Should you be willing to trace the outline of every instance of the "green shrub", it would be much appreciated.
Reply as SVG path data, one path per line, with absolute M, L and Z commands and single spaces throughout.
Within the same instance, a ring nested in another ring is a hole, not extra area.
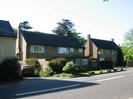
M 95 75 L 95 72 L 91 72 L 88 74 L 92 75 Z
M 49 77 L 53 75 L 54 73 L 51 67 L 50 68 L 49 66 L 45 68 L 40 71 L 39 74 L 41 77 Z
M 72 74 L 60 73 L 62 74 L 58 74 L 54 75 L 54 77 L 65 78 L 71 78 L 76 77 Z
M 25 62 L 26 64 L 33 67 L 34 71 L 34 76 L 39 76 L 39 73 L 42 68 L 41 67 L 41 66 L 36 58 L 28 58 L 30 59 L 26 59 Z
M 34 67 L 37 63 L 37 59 L 33 58 L 28 58 L 30 59 L 26 59 L 25 62 L 26 64 Z
M 16 80 L 21 78 L 20 69 L 20 65 L 17 59 L 18 58 L 11 57 L 13 58 L 7 58 L 3 60 L 0 64 L 0 80 L 3 81 Z
M 133 61 L 128 61 L 127 64 L 128 67 L 133 67 Z
M 63 72 L 68 73 L 73 73 L 71 74 L 78 72 L 79 71 L 79 67 L 75 65 L 73 61 L 69 61 L 71 62 L 67 62 L 65 66 L 63 68 Z
M 67 59 L 63 58 L 56 58 L 54 59 L 48 62 L 50 63 L 48 64 L 53 70 L 55 72 L 58 74 L 58 73 L 62 73 L 62 70 L 65 65 L 67 61 Z

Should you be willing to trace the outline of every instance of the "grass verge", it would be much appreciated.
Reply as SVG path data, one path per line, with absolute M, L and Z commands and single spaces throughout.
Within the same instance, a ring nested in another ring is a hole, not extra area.
M 109 73 L 108 70 L 98 70 L 94 71 L 90 71 L 84 72 L 73 74 L 69 74 L 65 73 L 57 74 L 53 75 L 53 77 L 66 78 L 70 78 L 81 77 L 90 76 L 102 74 Z

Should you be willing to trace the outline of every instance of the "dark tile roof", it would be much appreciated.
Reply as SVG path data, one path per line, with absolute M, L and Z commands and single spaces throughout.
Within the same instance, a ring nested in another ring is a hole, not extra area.
M 117 46 L 115 42 L 111 41 L 104 40 L 96 39 L 91 38 L 91 39 L 98 48 L 107 49 L 111 49 L 118 50 L 119 47 Z
M 0 36 L 14 37 L 18 36 L 17 35 L 14 31 L 9 22 L 9 21 L 0 20 Z
M 55 35 L 53 34 L 49 34 L 37 32 L 26 31 L 22 31 L 22 36 L 23 34 L 24 38 L 28 44 L 33 45 L 40 45 L 49 46 L 64 47 L 69 47 L 78 48 L 82 48 L 82 46 L 80 42 L 75 38 L 63 36 Z

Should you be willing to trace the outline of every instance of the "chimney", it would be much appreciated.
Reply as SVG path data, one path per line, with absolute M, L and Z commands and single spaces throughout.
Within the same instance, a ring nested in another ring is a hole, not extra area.
M 90 33 L 87 37 L 87 40 L 90 40 L 91 36 Z
M 110 40 L 114 42 L 114 38 L 113 38 Z
M 88 52 L 89 55 L 87 56 L 91 56 L 92 54 L 91 55 L 92 50 L 91 45 L 91 35 L 89 35 L 91 34 L 87 35 L 87 39 L 89 46 L 88 45 L 89 49 L 88 47 L 89 54 Z

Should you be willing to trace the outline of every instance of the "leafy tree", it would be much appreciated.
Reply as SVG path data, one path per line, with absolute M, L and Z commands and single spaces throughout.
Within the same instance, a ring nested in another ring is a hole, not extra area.
M 124 59 L 128 61 L 133 60 L 133 47 L 129 48 L 131 47 L 123 46 L 122 49 L 124 57 Z
M 108 0 L 102 0 L 105 2 L 110 1 Z
M 19 30 L 25 30 L 32 29 L 32 28 L 29 23 L 28 21 L 24 21 L 20 23 L 19 26 Z
M 61 22 L 56 23 L 58 24 L 58 27 L 53 30 L 52 31 L 58 35 L 61 35 L 70 37 L 74 37 L 78 39 L 81 43 L 83 46 L 86 41 L 85 38 L 84 38 L 81 36 L 79 35 L 82 33 L 77 32 L 74 28 L 73 29 L 74 25 L 70 20 L 66 19 L 62 19 Z
M 130 31 L 126 33 L 124 39 L 125 37 L 125 41 L 124 45 L 129 47 L 133 47 L 133 29 L 130 30 Z
M 117 57 L 117 65 L 119 66 L 123 66 L 124 64 L 123 65 L 124 61 L 123 54 L 121 47 L 119 47 Z
M 74 25 L 70 20 L 66 19 L 62 19 L 61 22 L 56 23 L 58 24 L 58 28 L 57 26 L 54 30 L 51 30 L 58 35 L 69 36 L 73 35 L 72 34 L 73 29 Z
M 73 37 L 77 38 L 82 45 L 84 45 L 87 40 L 83 37 L 79 35 L 81 35 L 81 33 L 77 32 L 76 31 L 76 30 L 72 32 L 72 37 Z
M 130 31 L 126 33 L 124 39 L 125 37 L 125 41 L 122 48 L 124 56 L 124 59 L 128 61 L 131 60 L 133 60 L 133 29 L 130 30 Z
M 19 52 L 17 53 L 19 60 L 22 60 L 22 51 L 21 46 L 20 46 L 22 42 L 21 41 L 21 30 L 25 30 L 32 29 L 32 28 L 29 23 L 28 21 L 24 21 L 20 23 L 18 27 L 19 32 L 18 33 L 19 38 L 18 42 Z
M 14 32 L 17 33 L 18 29 L 17 28 L 13 28 Z

